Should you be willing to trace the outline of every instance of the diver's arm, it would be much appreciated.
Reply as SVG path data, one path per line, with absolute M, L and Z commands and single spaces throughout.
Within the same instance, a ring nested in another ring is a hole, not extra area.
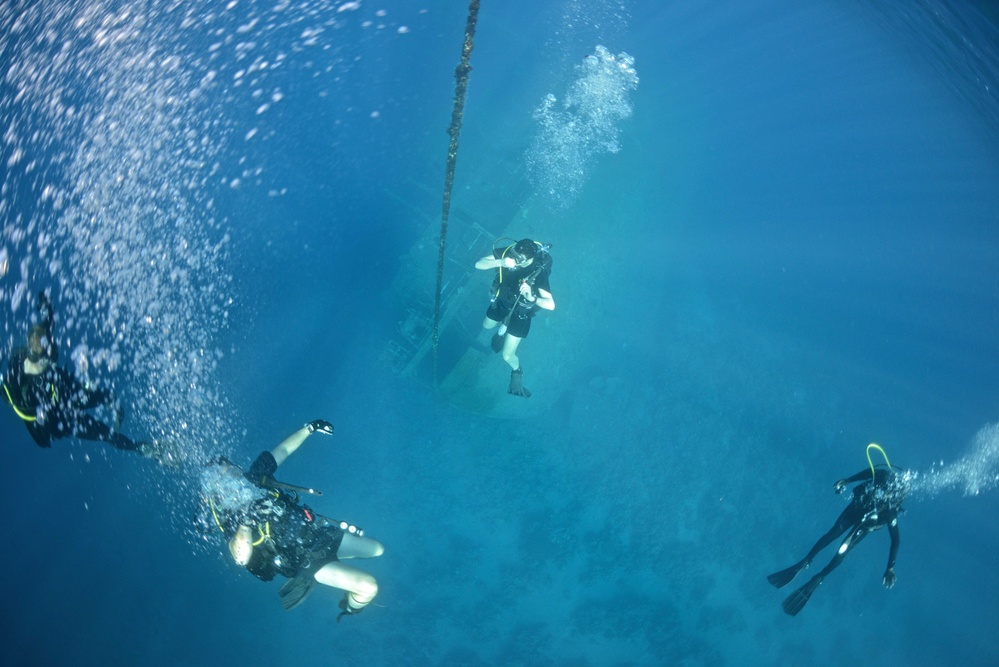
M 271 454 L 275 460 L 276 466 L 280 466 L 284 461 L 300 447 L 308 436 L 317 431 L 330 435 L 333 435 L 333 426 L 327 420 L 315 420 L 308 423 L 290 435 L 272 450 Z
M 888 589 L 894 586 L 896 579 L 894 571 L 894 566 L 900 542 L 900 536 L 897 524 L 897 515 L 889 522 L 888 526 L 891 542 L 887 566 L 883 578 L 883 583 Z
M 496 258 L 492 256 L 485 256 L 476 262 L 475 268 L 481 270 L 486 270 L 500 268 L 513 268 L 517 265 L 515 261 L 512 257 L 500 258 Z
M 539 308 L 545 309 L 551 311 L 555 310 L 555 303 L 552 294 L 547 290 L 540 288 L 536 288 L 537 296 L 534 302 Z
M 846 479 L 839 479 L 834 485 L 834 491 L 838 494 L 842 493 L 847 485 L 863 480 L 866 477 L 871 477 L 870 468 L 867 468 Z
M 298 449 L 311 432 L 307 425 L 295 431 L 279 444 L 270 451 L 278 467 L 292 454 Z

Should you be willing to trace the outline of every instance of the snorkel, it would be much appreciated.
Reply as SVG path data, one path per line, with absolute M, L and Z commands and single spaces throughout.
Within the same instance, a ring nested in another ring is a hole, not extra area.
M 869 443 L 866 449 L 866 456 L 872 472 L 872 479 L 875 475 L 875 466 L 871 458 L 871 449 L 875 449 L 881 453 L 889 470 L 892 468 L 884 449 L 875 443 Z

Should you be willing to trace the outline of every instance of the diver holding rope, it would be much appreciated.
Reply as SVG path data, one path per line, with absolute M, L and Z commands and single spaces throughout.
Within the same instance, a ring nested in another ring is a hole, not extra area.
M 515 243 L 500 247 L 494 247 L 492 254 L 476 261 L 475 268 L 481 270 L 497 269 L 497 276 L 493 284 L 491 302 L 482 325 L 487 331 L 499 327 L 490 344 L 494 352 L 502 352 L 502 357 L 512 368 L 508 394 L 529 398 L 532 393 L 523 386 L 523 373 L 517 351 L 522 340 L 528 336 L 532 319 L 539 309 L 553 311 L 556 306 L 548 284 L 552 266 L 550 245 L 545 245 L 529 239 L 523 239 Z
M 841 494 L 849 484 L 864 481 L 853 489 L 851 501 L 830 530 L 818 540 L 803 560 L 788 568 L 768 576 L 768 581 L 777 588 L 787 585 L 803 570 L 807 568 L 818 553 L 842 535 L 848 533 L 832 559 L 824 569 L 785 599 L 782 606 L 786 613 L 793 616 L 798 614 L 827 575 L 833 571 L 856 545 L 871 532 L 887 527 L 891 540 L 887 565 L 882 580 L 886 588 L 891 589 L 896 581 L 894 567 L 899 545 L 898 516 L 905 510 L 901 507 L 909 487 L 905 472 L 891 465 L 883 449 L 873 442 L 866 448 L 869 467 L 848 478 L 839 480 L 834 485 L 834 493 Z M 877 449 L 884 457 L 886 464 L 875 466 L 871 460 L 870 449 Z

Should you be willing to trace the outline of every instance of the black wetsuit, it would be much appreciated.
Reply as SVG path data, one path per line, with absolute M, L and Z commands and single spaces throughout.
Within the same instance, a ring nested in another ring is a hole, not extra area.
M 839 565 L 847 553 L 868 534 L 887 525 L 891 541 L 886 571 L 894 567 L 899 545 L 899 533 L 897 522 L 904 494 L 895 472 L 884 468 L 877 468 L 872 479 L 871 469 L 866 469 L 843 481 L 847 485 L 866 479 L 864 483 L 854 487 L 850 504 L 841 514 L 831 529 L 818 540 L 806 557 L 808 563 L 823 549 L 845 533 L 852 531 L 843 544 L 846 548 L 841 548 L 833 559 L 818 575 L 825 576 Z
M 249 527 L 252 531 L 254 547 L 246 569 L 261 580 L 270 581 L 278 574 L 290 578 L 304 571 L 313 573 L 327 563 L 337 560 L 336 554 L 345 533 L 338 525 L 330 523 L 299 502 L 296 495 L 279 489 L 269 489 L 266 496 L 256 500 L 234 512 L 217 513 L 217 520 L 227 539 L 231 539 L 241 525 Z M 265 450 L 256 459 L 245 477 L 257 486 L 264 486 L 266 480 L 270 479 L 278 466 L 271 452 Z
M 99 405 L 112 403 L 113 398 L 109 391 L 89 388 L 64 368 L 51 363 L 39 374 L 32 374 L 25 371 L 25 360 L 28 355 L 27 348 L 18 348 L 13 353 L 3 379 L 3 397 L 23 421 L 36 444 L 41 447 L 50 447 L 53 440 L 71 436 L 87 440 L 106 442 L 119 449 L 137 450 L 139 445 L 86 412 Z
M 491 320 L 504 323 L 509 313 L 510 317 L 507 325 L 509 334 L 519 338 L 525 338 L 529 334 L 531 319 L 539 309 L 537 305 L 520 297 L 520 284 L 526 280 L 534 289 L 536 297 L 538 288 L 550 293 L 549 278 L 552 266 L 551 255 L 543 251 L 536 254 L 532 263 L 526 267 L 499 268 L 497 278 L 493 285 L 494 298 L 486 314 Z M 496 259 L 502 259 L 508 249 L 494 249 L 493 254 Z
M 885 468 L 877 468 L 874 473 L 868 468 L 836 484 L 844 485 L 864 481 L 853 489 L 851 501 L 827 533 L 818 540 L 803 560 L 787 569 L 769 576 L 768 581 L 779 588 L 788 583 L 824 549 L 843 535 L 847 534 L 831 561 L 816 575 L 783 602 L 784 610 L 791 615 L 797 614 L 823 579 L 837 567 L 851 550 L 870 533 L 887 526 L 891 540 L 885 575 L 885 584 L 890 587 L 894 584 L 894 566 L 899 546 L 899 531 L 897 523 L 906 491 L 906 486 L 901 476 L 893 470 Z

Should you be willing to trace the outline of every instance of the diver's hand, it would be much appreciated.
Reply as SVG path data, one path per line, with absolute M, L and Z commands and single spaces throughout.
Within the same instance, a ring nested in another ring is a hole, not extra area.
M 305 425 L 310 434 L 317 432 L 317 431 L 329 435 L 333 435 L 334 431 L 333 425 L 329 422 L 325 420 L 320 419 L 318 420 L 313 420 Z
M 500 260 L 501 266 L 508 269 L 512 269 L 516 267 L 517 263 L 512 257 L 505 257 Z
M 883 583 L 887 589 L 891 589 L 895 584 L 896 580 L 896 576 L 892 567 L 889 567 L 885 572 L 883 576 Z
M 253 538 L 249 526 L 240 525 L 235 535 L 229 542 L 229 550 L 235 562 L 244 567 L 249 563 L 253 550 Z
M 843 493 L 846 488 L 846 484 L 844 480 L 838 480 L 834 485 L 834 492 L 838 495 Z
M 520 293 L 523 298 L 527 301 L 532 303 L 537 300 L 533 293 L 533 288 L 526 282 L 522 282 L 520 286 Z

